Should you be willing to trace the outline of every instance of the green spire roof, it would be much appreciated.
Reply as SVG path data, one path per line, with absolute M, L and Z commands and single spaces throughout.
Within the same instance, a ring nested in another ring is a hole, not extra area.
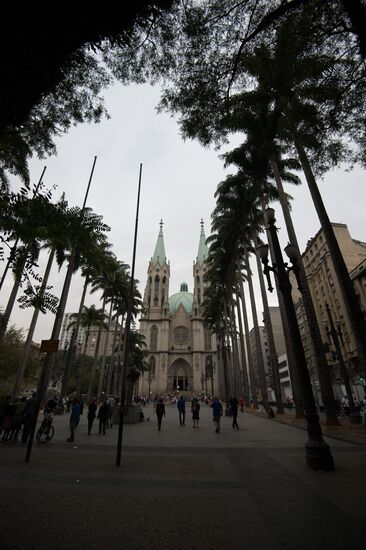
M 157 262 L 158 262 L 158 260 L 161 265 L 166 261 L 166 256 L 164 243 L 163 232 L 163 222 L 161 219 L 160 224 L 160 229 L 152 261 Z
M 197 258 L 197 262 L 202 263 L 207 259 L 208 255 L 208 248 L 206 243 L 206 239 L 204 229 L 204 223 L 202 219 L 201 220 L 201 230 Z

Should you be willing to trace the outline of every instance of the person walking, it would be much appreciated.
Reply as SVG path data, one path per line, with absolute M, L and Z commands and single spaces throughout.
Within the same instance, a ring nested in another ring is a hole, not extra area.
M 87 417 L 88 421 L 88 435 L 90 435 L 94 421 L 96 417 L 97 403 L 95 398 L 94 398 L 89 402 L 88 409 Z
M 80 401 L 76 396 L 73 400 L 72 405 L 69 423 L 70 429 L 70 435 L 68 439 L 65 441 L 70 442 L 74 442 L 75 430 L 80 421 L 81 405 Z
M 232 426 L 234 430 L 235 428 L 238 430 L 239 430 L 239 426 L 237 420 L 238 411 L 238 407 L 239 403 L 237 398 L 236 397 L 232 397 L 230 400 L 230 406 L 232 417 Z
M 22 428 L 24 420 L 24 412 L 26 401 L 25 395 L 20 399 L 15 399 L 14 403 L 16 407 L 15 412 L 12 431 L 10 439 L 17 443 L 18 440 L 18 436 Z
M 3 409 L 3 432 L 2 441 L 7 441 L 12 439 L 11 436 L 14 424 L 14 420 L 16 411 L 16 404 L 12 402 L 10 393 L 6 398 L 6 402 Z
M 242 413 L 244 412 L 244 408 L 245 402 L 243 396 L 241 396 L 239 400 L 239 404 L 241 412 Z
M 25 406 L 23 412 L 24 417 L 23 421 L 22 442 L 27 443 L 30 433 L 35 412 L 37 400 L 37 396 L 36 392 L 33 392 L 31 397 L 26 400 Z
M 162 417 L 165 416 L 165 406 L 162 398 L 161 397 L 156 405 L 156 409 L 155 411 L 157 416 L 158 426 L 158 431 L 161 431 Z
M 194 398 L 192 402 L 191 411 L 192 412 L 193 428 L 198 428 L 199 421 L 199 417 L 200 405 L 197 399 L 198 398 Z
M 102 404 L 99 408 L 98 414 L 99 424 L 99 433 L 100 435 L 103 430 L 103 435 L 107 434 L 106 433 L 106 426 L 109 416 L 109 405 L 106 399 L 104 399 Z
M 116 401 L 112 394 L 110 395 L 107 402 L 108 402 L 109 408 L 109 414 L 108 418 L 107 425 L 108 428 L 112 428 L 113 422 L 113 417 L 116 406 Z
M 183 396 L 179 396 L 181 397 L 177 400 L 177 406 L 179 413 L 179 418 L 180 426 L 185 426 L 185 400 Z
M 222 405 L 218 397 L 214 397 L 214 398 L 211 404 L 211 408 L 213 409 L 213 421 L 215 425 L 216 429 L 216 433 L 220 433 L 220 425 L 221 417 L 223 414 L 223 410 Z

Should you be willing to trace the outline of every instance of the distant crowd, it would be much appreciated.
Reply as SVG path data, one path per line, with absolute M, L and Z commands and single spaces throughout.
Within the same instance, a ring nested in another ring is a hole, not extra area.
M 119 407 L 119 396 L 101 394 L 99 401 L 94 397 L 88 401 L 86 395 L 71 394 L 62 400 L 56 395 L 46 399 L 42 405 L 43 415 L 50 427 L 52 423 L 53 416 L 56 412 L 60 414 L 65 413 L 70 415 L 69 420 L 70 434 L 66 442 L 73 442 L 75 438 L 75 432 L 80 422 L 80 418 L 86 409 L 88 435 L 91 435 L 96 419 L 96 431 L 102 435 L 106 435 L 106 430 L 112 428 L 114 423 L 118 423 Z M 37 397 L 35 392 L 28 398 L 24 396 L 14 399 L 8 395 L 0 401 L 0 432 L 1 440 L 5 442 L 18 442 L 27 443 L 31 430 L 36 409 Z M 165 405 L 177 406 L 180 426 L 185 426 L 186 420 L 186 399 L 182 394 L 171 394 L 137 395 L 133 397 L 134 404 L 140 405 L 139 414 L 139 421 L 150 420 L 148 415 L 145 419 L 144 409 L 146 405 L 153 404 L 154 412 L 157 416 L 158 430 L 161 430 L 162 420 L 166 413 Z M 210 394 L 199 393 L 191 398 L 190 407 L 192 418 L 192 428 L 199 428 L 200 412 L 201 404 L 211 406 L 216 433 L 220 433 L 220 419 L 223 414 L 223 407 L 219 398 Z M 233 429 L 239 429 L 237 420 L 238 410 L 244 411 L 244 399 L 241 395 L 240 398 L 231 397 L 225 405 L 225 414 L 232 418 L 232 425 Z M 348 417 L 350 413 L 350 406 L 347 396 L 343 396 L 337 403 L 340 416 Z M 366 431 L 366 397 L 357 404 L 357 413 L 361 414 L 363 424 Z M 293 399 L 287 396 L 285 405 L 291 410 L 294 406 Z

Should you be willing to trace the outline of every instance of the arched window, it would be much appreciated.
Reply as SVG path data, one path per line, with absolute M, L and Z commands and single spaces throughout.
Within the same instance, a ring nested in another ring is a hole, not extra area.
M 207 356 L 205 362 L 206 379 L 211 379 L 213 375 L 213 369 L 212 360 L 212 356 Z
M 159 294 L 159 291 L 160 279 L 158 275 L 156 275 L 155 278 L 155 294 Z
M 211 333 L 209 329 L 205 328 L 204 331 L 204 335 L 205 351 L 210 351 L 211 349 Z
M 158 329 L 155 325 L 151 328 L 150 335 L 150 351 L 152 352 L 156 352 L 157 350 L 157 341 L 158 333 Z
M 149 374 L 151 378 L 155 378 L 156 376 L 156 360 L 154 356 L 151 356 L 149 362 Z
M 200 278 L 197 274 L 196 280 L 197 298 L 198 303 L 200 304 L 201 302 L 201 295 L 200 282 Z

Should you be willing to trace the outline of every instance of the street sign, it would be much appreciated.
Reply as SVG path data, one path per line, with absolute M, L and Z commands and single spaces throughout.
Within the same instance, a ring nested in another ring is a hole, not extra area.
M 58 351 L 59 344 L 59 340 L 54 339 L 51 339 L 47 340 L 43 340 L 41 341 L 40 352 L 43 352 L 54 353 Z

